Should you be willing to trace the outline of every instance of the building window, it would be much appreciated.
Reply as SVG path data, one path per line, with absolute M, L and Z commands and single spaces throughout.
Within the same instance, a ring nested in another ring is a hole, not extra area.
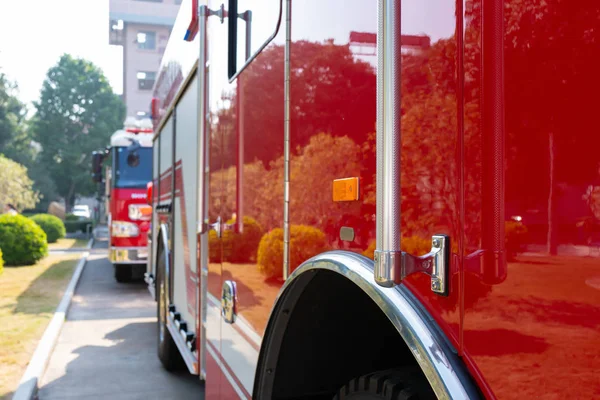
M 138 73 L 137 71 L 138 89 L 141 90 L 152 90 L 155 80 L 156 76 L 156 72 L 139 71 Z
M 141 31 L 137 33 L 136 41 L 139 49 L 154 50 L 156 46 L 156 33 L 148 31 Z
M 182 0 L 175 0 L 175 4 L 178 5 L 180 5 L 182 2 Z

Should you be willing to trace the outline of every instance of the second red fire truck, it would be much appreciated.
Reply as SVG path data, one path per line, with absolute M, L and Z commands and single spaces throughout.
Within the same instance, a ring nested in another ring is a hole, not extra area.
M 154 124 L 151 245 L 146 279 L 158 303 L 158 357 L 169 371 L 184 366 L 205 382 L 206 398 L 303 399 L 519 399 L 600 398 L 600 201 L 600 160 L 596 94 L 600 92 L 600 6 L 597 1 L 443 0 L 419 1 L 379 0 L 254 0 L 202 1 L 184 0 L 164 55 L 152 102 Z
M 137 120 L 133 118 L 128 118 L 123 129 L 117 131 L 110 137 L 110 146 L 105 150 L 94 152 L 93 157 L 94 181 L 102 182 L 102 164 L 105 158 L 111 159 L 111 165 L 106 168 L 105 181 L 106 211 L 108 219 L 109 237 L 109 258 L 115 269 L 115 279 L 119 282 L 127 282 L 143 276 L 147 260 L 148 232 L 150 228 L 151 208 L 147 200 L 147 184 L 151 181 L 152 167 L 152 125 L 150 120 Z

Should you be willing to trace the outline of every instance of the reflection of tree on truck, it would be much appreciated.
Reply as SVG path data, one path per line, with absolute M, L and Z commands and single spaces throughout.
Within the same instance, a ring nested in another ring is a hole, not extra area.
M 146 187 L 151 178 L 152 169 L 151 124 L 148 120 L 136 121 L 132 119 L 128 119 L 125 124 L 125 129 L 115 132 L 111 137 L 110 145 L 107 149 L 93 154 L 93 175 L 94 181 L 100 183 L 102 179 L 101 169 L 103 160 L 109 156 L 111 160 L 111 166 L 106 169 L 106 188 L 109 235 L 109 257 L 115 268 L 115 279 L 121 283 L 143 275 L 144 267 L 147 256 L 147 237 L 151 216 L 151 207 L 147 203 Z
M 383 18 L 393 6 L 411 24 L 381 23 L 383 43 L 404 44 L 398 27 L 433 38 L 420 52 L 385 47 L 377 69 L 357 58 L 343 38 L 364 44 L 368 35 L 343 35 L 339 32 L 375 31 L 376 3 L 353 0 L 285 2 L 275 39 L 256 49 L 256 57 L 237 64 L 232 54 L 242 53 L 245 40 L 234 31 L 244 23 L 228 17 L 229 32 L 217 17 L 241 15 L 235 10 L 189 13 L 193 2 L 183 3 L 161 71 L 167 75 L 175 58 L 186 77 L 172 103 L 156 99 L 167 112 L 156 115 L 153 246 L 147 277 L 158 303 L 158 354 L 166 369 L 175 369 L 183 360 L 189 371 L 206 381 L 206 397 L 276 399 L 293 398 L 384 397 L 379 390 L 388 386 L 393 397 L 403 388 L 414 387 L 421 398 L 430 398 L 429 387 L 441 398 L 597 398 L 600 292 L 588 283 L 598 275 L 600 259 L 564 256 L 557 248 L 563 187 L 588 182 L 589 170 L 577 167 L 598 160 L 593 113 L 578 112 L 595 105 L 581 88 L 600 90 L 597 54 L 600 3 L 580 0 L 576 8 L 564 0 L 540 3 L 512 0 L 449 2 L 446 10 L 433 3 L 381 0 Z M 534 204 L 544 222 L 542 239 L 549 251 L 534 252 L 522 221 Z M 361 183 L 361 196 L 339 199 L 331 188 L 345 179 Z M 280 1 L 246 1 L 253 6 L 254 24 L 271 9 L 277 11 Z M 191 18 L 203 29 L 192 44 L 181 41 Z M 379 93 L 397 97 L 383 103 L 385 113 L 375 113 L 378 79 L 385 83 Z M 315 6 L 343 10 L 338 14 L 305 12 Z M 569 368 L 556 368 L 568 354 Z M 436 19 L 410 17 L 436 14 Z

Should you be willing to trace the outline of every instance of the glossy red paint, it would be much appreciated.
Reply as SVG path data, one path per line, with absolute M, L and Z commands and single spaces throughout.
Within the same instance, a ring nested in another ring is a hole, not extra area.
M 433 294 L 426 274 L 413 275 L 404 282 L 450 340 L 487 398 L 600 398 L 600 357 L 600 239 L 600 135 L 595 134 L 595 93 L 600 92 L 598 41 L 600 6 L 593 0 L 530 2 L 515 0 L 402 2 L 401 209 L 402 249 L 416 256 L 429 252 L 432 234 L 445 234 L 451 237 L 451 266 L 448 298 Z M 375 233 L 376 1 L 292 1 L 290 108 L 290 227 L 315 232 L 319 245 L 309 246 L 292 241 L 290 272 L 306 259 L 325 250 L 344 249 L 373 257 Z M 211 345 L 220 362 L 208 356 L 208 393 L 225 398 L 233 392 L 223 371 L 244 387 L 243 368 L 231 361 L 256 351 L 283 280 L 281 263 L 270 269 L 260 263 L 259 237 L 280 235 L 283 226 L 285 93 L 284 26 L 230 83 L 227 74 L 227 27 L 214 18 L 208 20 L 210 172 L 209 223 L 221 218 L 226 229 L 222 239 L 209 235 L 208 294 L 219 300 L 224 281 L 237 282 L 238 316 L 243 323 L 230 326 L 221 320 Z M 162 68 L 169 84 L 158 83 L 163 111 L 169 107 L 189 65 L 185 60 Z M 360 177 L 361 193 L 358 201 L 332 202 L 333 179 Z M 161 175 L 160 198 L 171 193 L 170 170 Z M 355 236 L 349 240 L 340 236 L 340 228 L 350 228 Z M 222 2 L 208 1 L 210 9 L 217 9 Z M 275 1 L 262 3 L 256 7 L 274 7 Z
M 129 217 L 129 204 L 146 204 L 146 191 L 143 189 L 113 188 L 111 191 L 110 205 L 111 221 L 126 221 L 136 223 L 140 229 L 140 233 L 137 237 L 123 238 L 110 236 L 110 245 L 117 247 L 143 247 L 147 246 L 147 236 L 145 233 L 149 230 L 149 225 L 148 221 L 132 221 Z
M 594 94 L 600 90 L 598 41 L 600 6 L 596 1 L 585 0 L 569 3 L 555 0 L 525 3 L 514 1 L 469 2 L 464 14 L 464 59 L 465 223 L 464 260 L 479 250 L 490 250 L 483 240 L 499 233 L 492 220 L 504 211 L 506 246 L 505 251 L 506 265 L 465 264 L 464 303 L 464 350 L 481 385 L 490 398 L 596 398 L 600 396 L 599 360 L 600 338 L 600 261 L 597 244 L 599 219 L 597 198 L 600 155 L 598 151 L 600 136 L 595 133 L 596 119 Z M 494 155 L 500 156 L 504 173 L 504 195 L 498 205 L 494 203 L 490 188 L 502 183 L 490 162 Z M 495 131 L 503 127 L 503 141 L 498 147 L 494 142 Z

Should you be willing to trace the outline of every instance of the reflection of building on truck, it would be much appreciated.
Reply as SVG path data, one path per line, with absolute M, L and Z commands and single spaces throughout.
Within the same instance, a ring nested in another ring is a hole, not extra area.
M 151 179 L 152 169 L 152 128 L 150 119 L 138 120 L 134 118 L 127 118 L 124 129 L 116 131 L 111 137 L 108 149 L 93 153 L 93 167 L 94 181 L 98 183 L 102 181 L 102 163 L 106 157 L 110 159 L 110 167 L 106 168 L 105 187 L 109 233 L 109 257 L 115 268 L 115 279 L 120 282 L 128 281 L 143 274 L 147 256 L 147 233 L 149 229 L 151 216 L 151 207 L 148 203 L 146 189 L 148 183 Z
M 597 168 L 600 145 L 593 93 L 600 92 L 598 41 L 600 29 L 597 0 L 531 2 L 500 0 L 456 2 L 381 0 L 269 0 L 223 1 L 183 0 L 153 91 L 152 220 L 146 281 L 157 303 L 158 357 L 168 371 L 183 367 L 205 382 L 206 398 L 307 399 L 441 398 L 445 399 L 598 398 L 600 331 L 600 257 L 583 256 L 586 245 L 566 253 L 579 219 L 600 216 Z

